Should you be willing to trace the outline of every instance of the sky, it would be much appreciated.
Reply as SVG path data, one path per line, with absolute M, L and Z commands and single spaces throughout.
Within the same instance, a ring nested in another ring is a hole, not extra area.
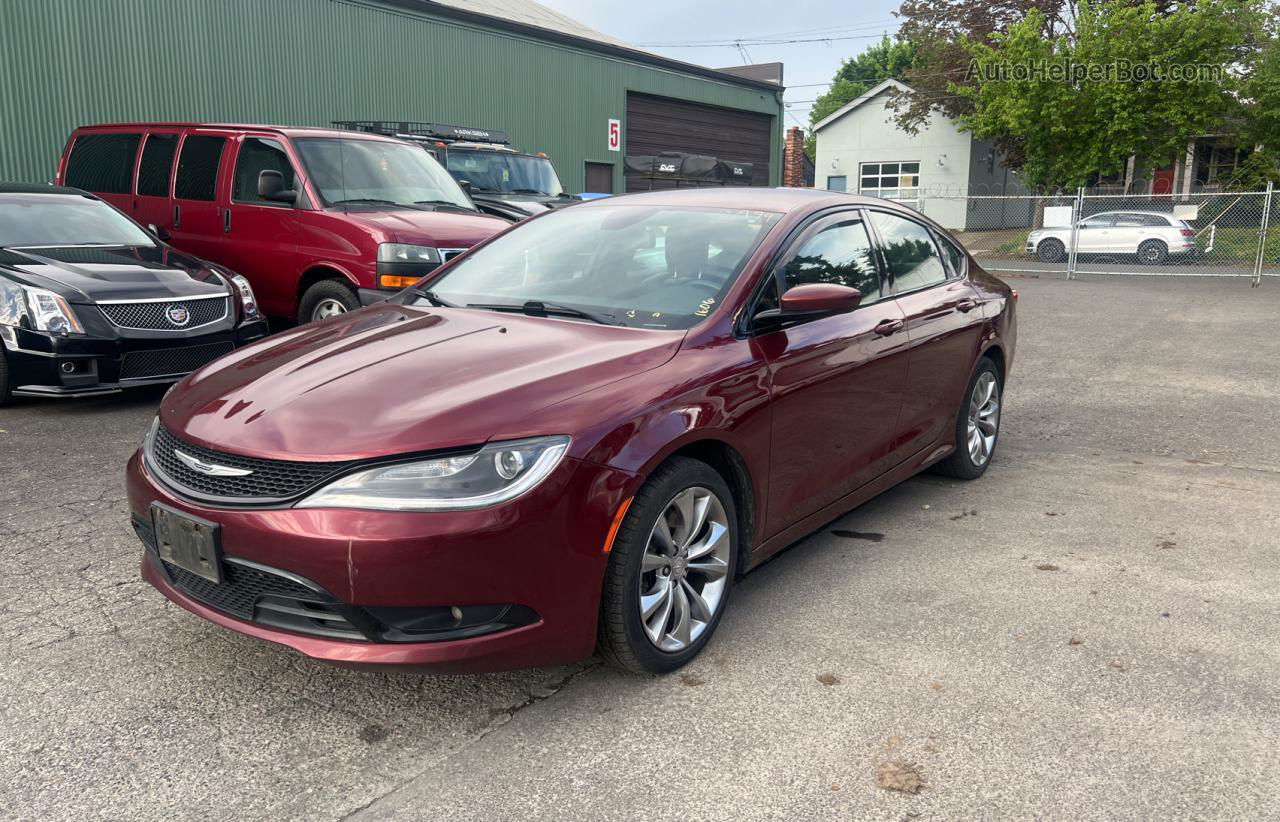
M 807 125 L 812 101 L 824 91 L 843 58 L 854 56 L 885 33 L 895 33 L 899 22 L 893 15 L 901 0 L 864 0 L 857 2 L 834 0 L 793 0 L 781 3 L 776 0 L 649 0 L 645 2 L 622 2 L 618 0 L 538 0 L 544 4 L 592 28 L 625 41 L 644 50 L 709 67 L 724 67 L 749 63 L 783 62 L 787 104 L 787 125 Z M 743 39 L 746 55 L 733 46 L 682 46 L 673 45 L 729 41 Z M 827 41 L 774 44 L 750 44 L 751 40 L 815 40 L 832 37 Z

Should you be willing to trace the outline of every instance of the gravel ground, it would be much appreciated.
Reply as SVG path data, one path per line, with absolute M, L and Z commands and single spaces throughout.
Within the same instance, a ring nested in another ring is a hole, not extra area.
M 0 775 L 0 816 L 18 819 L 257 819 L 261 818 L 644 819 L 1262 818 L 1273 815 L 1279 782 L 1280 655 L 1277 550 L 1280 532 L 1280 287 L 1228 280 L 1087 277 L 1079 281 L 1020 278 L 1020 339 L 998 456 L 984 479 L 964 484 L 925 475 L 896 488 L 793 547 L 742 580 L 717 637 L 698 661 L 676 675 L 658 679 L 618 674 L 592 660 L 568 667 L 469 678 L 374 675 L 326 667 L 209 625 L 166 602 L 138 578 L 139 547 L 127 522 L 120 471 L 154 411 L 159 391 L 68 403 L 25 401 L 0 412 L 0 635 Z

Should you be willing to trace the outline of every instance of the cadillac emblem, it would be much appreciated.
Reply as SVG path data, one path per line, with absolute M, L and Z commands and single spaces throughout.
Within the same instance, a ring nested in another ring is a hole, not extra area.
M 191 316 L 187 307 L 183 305 L 172 305 L 166 308 L 165 315 L 168 321 L 175 327 L 182 327 L 189 323 Z

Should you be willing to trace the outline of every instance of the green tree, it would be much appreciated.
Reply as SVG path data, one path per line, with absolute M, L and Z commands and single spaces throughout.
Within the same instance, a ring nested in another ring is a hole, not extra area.
M 948 79 L 948 91 L 958 99 L 957 122 L 980 138 L 997 138 L 1027 184 L 1070 187 L 1083 184 L 1092 173 L 1118 173 L 1131 155 L 1156 166 L 1169 162 L 1194 137 L 1231 130 L 1240 121 L 1242 76 L 1263 32 L 1263 0 L 1213 0 L 1169 6 L 1129 0 L 1099 0 L 1081 4 L 1065 29 L 1033 7 L 1023 18 L 980 40 L 962 39 L 960 43 L 973 62 L 966 77 Z M 1097 66 L 1099 71 L 1122 65 L 1162 68 L 1195 65 L 1217 68 L 1177 80 L 1110 76 L 1073 77 L 1073 67 Z M 1041 69 L 1019 76 L 1018 66 Z M 1264 84 L 1258 93 L 1270 94 L 1274 87 Z
M 908 41 L 892 40 L 886 35 L 879 42 L 871 45 L 859 55 L 843 60 L 826 92 L 819 95 L 810 111 L 810 124 L 816 123 L 863 94 L 885 79 L 901 79 L 905 72 L 916 64 L 915 49 Z M 806 141 L 806 152 L 810 159 L 814 159 L 814 138 L 811 130 Z

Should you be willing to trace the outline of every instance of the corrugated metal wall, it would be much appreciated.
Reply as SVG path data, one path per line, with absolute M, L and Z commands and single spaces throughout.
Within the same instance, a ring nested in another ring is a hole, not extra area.
M 607 119 L 624 119 L 628 89 L 764 113 L 775 117 L 770 157 L 780 157 L 781 104 L 774 93 L 691 76 L 363 0 L 0 0 L 0 181 L 50 181 L 66 137 L 78 125 L 108 122 L 178 120 L 325 125 L 336 119 L 403 119 L 436 121 L 507 130 L 518 148 L 549 153 L 569 191 L 582 190 L 585 160 L 616 163 L 615 188 L 622 191 L 621 156 L 606 149 Z M 776 186 L 781 162 L 775 162 L 770 177 Z

